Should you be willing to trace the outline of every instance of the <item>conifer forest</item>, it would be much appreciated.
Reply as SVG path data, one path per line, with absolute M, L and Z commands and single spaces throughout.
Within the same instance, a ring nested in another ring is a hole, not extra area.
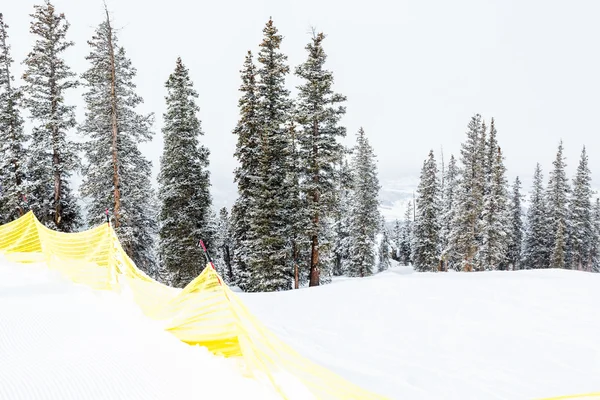
M 234 181 L 238 191 L 230 209 L 213 207 L 209 158 L 211 149 L 206 146 L 197 92 L 184 58 L 173 59 L 172 73 L 164 78 L 165 111 L 162 126 L 157 128 L 154 115 L 139 111 L 143 100 L 136 85 L 137 69 L 119 39 L 123 32 L 115 28 L 109 12 L 100 15 L 92 37 L 72 38 L 68 17 L 47 0 L 41 0 L 30 16 L 30 33 L 36 37 L 24 61 L 11 58 L 11 23 L 0 13 L 0 224 L 8 223 L 31 211 L 47 228 L 74 233 L 106 222 L 106 213 L 127 254 L 149 276 L 175 287 L 185 287 L 207 264 L 198 240 L 204 240 L 221 277 L 230 285 L 249 292 L 277 291 L 326 284 L 335 276 L 365 277 L 388 269 L 393 260 L 422 272 L 475 271 L 557 268 L 600 272 L 600 202 L 592 188 L 586 148 L 582 148 L 575 175 L 567 176 L 563 142 L 557 143 L 553 165 L 532 164 L 533 187 L 524 188 L 519 177 L 509 182 L 502 145 L 502 130 L 492 116 L 467 115 L 460 152 L 444 159 L 433 150 L 423 156 L 418 186 L 402 220 L 385 221 L 380 210 L 377 158 L 366 128 L 347 129 L 341 122 L 346 112 L 346 95 L 336 92 L 335 72 L 327 68 L 328 37 L 315 29 L 304 46 L 304 62 L 292 66 L 281 48 L 284 37 L 272 18 L 264 25 L 261 42 L 240 57 L 239 76 L 230 76 L 239 83 L 238 119 L 229 123 L 236 140 Z M 164 140 L 157 182 L 151 176 L 152 163 L 139 146 L 153 139 L 159 128 Z M 73 46 L 86 46 L 86 71 L 75 73 L 64 53 Z M 84 94 L 78 103 L 68 103 L 64 94 L 81 87 Z M 15 63 L 22 63 L 25 72 L 17 80 L 13 73 Z M 290 76 L 300 82 L 293 96 L 289 86 Z M 75 173 L 83 177 L 77 189 L 72 180 Z M 343 145 L 342 138 L 353 137 L 353 146 Z M 76 118 L 76 108 L 85 111 L 82 119 Z

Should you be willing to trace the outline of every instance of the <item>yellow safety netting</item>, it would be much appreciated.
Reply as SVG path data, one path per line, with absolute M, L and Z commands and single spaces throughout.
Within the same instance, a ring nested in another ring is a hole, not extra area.
M 309 393 L 317 399 L 384 399 L 384 397 L 368 392 L 300 355 L 280 340 L 253 316 L 211 267 L 207 267 L 200 275 L 182 290 L 172 288 L 155 281 L 138 269 L 122 248 L 113 229 L 107 224 L 79 233 L 62 233 L 53 231 L 41 225 L 30 211 L 19 219 L 8 224 L 0 226 L 0 253 L 10 261 L 23 263 L 44 262 L 52 269 L 59 271 L 74 282 L 87 285 L 95 289 L 118 291 L 125 285 L 129 288 L 136 302 L 147 316 L 164 322 L 167 330 L 186 343 L 205 346 L 214 354 L 238 358 L 245 374 L 260 380 L 267 380 L 284 399 L 306 398 Z

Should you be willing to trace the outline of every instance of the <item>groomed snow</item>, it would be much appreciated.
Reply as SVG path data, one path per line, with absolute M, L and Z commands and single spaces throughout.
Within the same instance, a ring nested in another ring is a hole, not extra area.
M 125 296 L 92 290 L 69 282 L 43 265 L 19 265 L 0 260 L 0 399 L 13 400 L 55 399 L 59 400 L 110 399 L 144 400 L 153 399 L 276 399 L 272 392 L 254 381 L 243 377 L 233 361 L 213 356 L 205 348 L 188 346 L 161 328 L 160 324 L 145 317 L 133 302 Z
M 519 400 L 583 393 L 600 392 L 600 274 L 560 270 L 469 273 L 413 273 L 410 268 L 396 267 L 384 273 L 368 278 L 340 279 L 328 286 L 281 293 L 241 294 L 242 299 L 256 315 L 283 339 L 303 354 L 360 385 L 395 399 L 496 399 Z
M 396 267 L 368 279 L 337 279 L 332 285 L 281 293 L 239 294 L 252 311 L 276 333 L 298 351 L 359 385 L 395 399 L 527 399 L 600 391 L 600 274 L 554 270 L 510 272 L 417 274 L 404 267 Z M 0 399 L 181 399 L 196 398 L 219 399 L 274 399 L 272 392 L 255 382 L 242 377 L 233 361 L 213 356 L 204 349 L 183 344 L 162 329 L 159 323 L 147 319 L 126 296 L 94 291 L 68 282 L 42 265 L 17 265 L 0 261 Z

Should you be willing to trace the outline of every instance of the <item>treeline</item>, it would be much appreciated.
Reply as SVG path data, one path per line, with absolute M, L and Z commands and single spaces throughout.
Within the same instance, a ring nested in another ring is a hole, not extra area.
M 545 188 L 541 167 L 537 163 L 527 214 L 523 215 L 521 184 L 518 176 L 510 188 L 507 181 L 503 154 L 498 143 L 496 127 L 493 118 L 488 129 L 480 115 L 475 115 L 468 125 L 466 141 L 461 146 L 459 163 L 452 155 L 447 167 L 443 164 L 440 172 L 432 150 L 424 163 L 417 192 L 416 205 L 410 204 L 403 222 L 396 221 L 391 237 L 394 258 L 407 265 L 412 263 L 418 271 L 444 271 L 450 269 L 461 271 L 512 270 L 535 268 L 562 268 L 598 272 L 600 268 L 600 199 L 594 201 L 587 153 L 584 146 L 575 176 L 570 184 L 565 172 L 566 164 L 561 141 Z
M 167 109 L 163 116 L 164 149 L 160 161 L 157 194 L 151 183 L 151 162 L 139 151 L 139 144 L 153 138 L 154 115 L 143 115 L 136 110 L 143 100 L 136 92 L 136 70 L 117 37 L 108 12 L 89 40 L 88 70 L 77 77 L 62 55 L 75 44 L 68 38 L 69 22 L 48 0 L 35 7 L 29 30 L 37 40 L 24 62 L 23 87 L 15 87 L 7 28 L 0 13 L 0 223 L 10 222 L 31 210 L 44 225 L 67 233 L 102 223 L 107 212 L 124 248 L 140 268 L 156 278 L 177 287 L 185 286 L 204 268 L 204 257 L 197 241 L 203 238 L 216 261 L 216 266 L 226 281 L 248 291 L 284 290 L 306 284 L 313 286 L 330 280 L 332 275 L 366 276 L 372 273 L 377 262 L 386 264 L 388 251 L 376 252 L 375 239 L 383 224 L 378 209 L 378 182 L 375 155 L 361 127 L 354 148 L 346 149 L 339 140 L 347 134 L 339 119 L 346 113 L 344 96 L 333 91 L 333 73 L 325 68 L 326 56 L 322 45 L 326 35 L 315 33 L 306 47 L 306 61 L 292 71 L 302 80 L 297 98 L 292 98 L 286 87 L 286 76 L 292 72 L 280 47 L 282 37 L 269 19 L 256 57 L 248 51 L 241 72 L 239 119 L 233 131 L 238 140 L 235 155 L 240 164 L 234 173 L 239 195 L 230 213 L 225 208 L 215 214 L 210 193 L 209 151 L 200 141 L 203 135 L 196 102 L 198 96 L 182 59 L 176 59 L 174 71 L 165 82 Z M 75 121 L 75 106 L 65 102 L 65 95 L 78 86 L 84 87 L 85 120 Z M 73 191 L 71 177 L 78 172 L 84 177 L 79 192 Z M 32 122 L 31 132 L 25 132 L 23 114 Z M 75 131 L 83 142 L 71 140 Z

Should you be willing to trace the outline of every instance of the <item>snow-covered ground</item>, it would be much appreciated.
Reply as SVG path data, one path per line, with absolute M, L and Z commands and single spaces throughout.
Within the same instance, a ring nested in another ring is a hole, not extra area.
M 396 399 L 526 399 L 600 391 L 600 274 L 556 270 L 478 273 L 417 274 L 405 267 L 396 267 L 384 273 L 365 279 L 338 279 L 331 285 L 282 293 L 240 294 L 241 298 L 262 321 L 298 351 L 361 386 Z M 181 398 L 236 399 L 273 399 L 269 390 L 240 375 L 233 361 L 213 356 L 203 349 L 186 345 L 162 330 L 161 325 L 144 317 L 130 299 L 116 294 L 96 292 L 70 283 L 39 265 L 17 265 L 0 261 L 0 399 L 170 399 Z

